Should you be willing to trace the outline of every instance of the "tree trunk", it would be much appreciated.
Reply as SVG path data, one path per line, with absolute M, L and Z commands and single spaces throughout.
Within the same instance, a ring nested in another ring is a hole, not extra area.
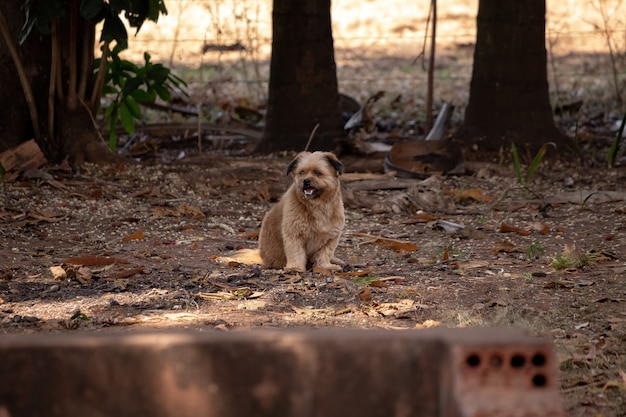
M 467 147 L 482 152 L 496 152 L 503 149 L 508 152 L 511 141 L 520 149 L 526 149 L 528 155 L 534 155 L 545 142 L 554 142 L 560 152 L 571 147 L 571 141 L 557 129 L 554 123 L 549 97 L 545 40 L 545 0 L 480 0 L 477 22 L 477 40 L 475 49 L 469 102 L 466 109 L 464 125 L 459 134 Z
M 34 137 L 34 132 L 25 96 L 14 63 L 4 39 L 0 35 L 0 103 L 3 103 L 3 108 L 0 114 L 0 153 Z M 20 49 L 21 56 L 24 63 L 26 73 L 31 82 L 33 93 L 37 99 L 37 110 L 40 115 L 45 115 L 47 111 L 47 97 L 49 78 L 50 52 L 49 40 L 38 36 L 31 36 L 25 42 Z M 17 40 L 24 21 L 24 15 L 21 9 L 22 0 L 2 0 L 0 4 L 0 10 L 4 15 L 9 26 L 13 39 Z M 49 157 L 51 150 L 42 143 L 37 143 Z M 40 130 L 45 129 L 45 125 L 40 118 Z
M 65 16 L 59 21 L 60 51 L 62 65 L 60 79 L 56 86 L 53 116 L 50 111 L 49 100 L 52 36 L 43 36 L 35 30 L 19 48 L 24 66 L 29 77 L 37 107 L 42 138 L 38 144 L 50 162 L 57 163 L 66 158 L 75 165 L 80 165 L 85 162 L 115 162 L 119 159 L 109 152 L 105 143 L 99 139 L 97 128 L 94 124 L 95 109 L 89 109 L 87 101 L 78 94 L 68 94 L 73 84 L 74 92 L 90 91 L 93 71 L 93 41 L 95 34 L 94 26 L 80 18 L 74 23 L 80 27 L 80 35 L 74 42 L 77 68 L 72 78 L 69 67 L 71 62 L 70 43 L 70 16 Z M 15 64 L 8 52 L 4 41 L 0 36 L 0 102 L 7 104 L 6 111 L 0 112 L 0 151 L 12 147 L 33 137 L 33 129 L 22 87 L 15 71 Z M 2 0 L 0 6 L 8 22 L 14 39 L 18 38 L 20 30 L 25 20 L 24 12 L 21 8 L 23 0 Z M 48 119 L 51 115 L 55 122 L 50 124 Z M 80 73 L 80 67 L 87 69 Z
M 282 150 L 304 150 L 307 140 L 316 124 L 320 124 L 309 150 L 331 150 L 335 145 L 335 140 L 343 135 L 342 123 L 339 107 L 339 99 L 330 14 L 330 0 L 274 0 L 273 21 L 273 36 L 266 124 L 262 139 L 256 150 L 260 152 L 268 152 Z

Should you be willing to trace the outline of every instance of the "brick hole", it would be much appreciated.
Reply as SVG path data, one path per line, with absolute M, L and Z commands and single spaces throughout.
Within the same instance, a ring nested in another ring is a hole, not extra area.
M 540 367 L 546 364 L 546 358 L 543 353 L 537 353 L 532 357 L 531 361 L 534 366 Z
M 545 375 L 541 374 L 537 374 L 533 376 L 532 381 L 533 386 L 540 388 L 545 387 L 547 384 L 547 379 Z
M 511 357 L 511 366 L 514 368 L 520 368 L 524 366 L 526 362 L 526 358 L 522 355 L 520 354 L 516 354 Z
M 479 355 L 477 354 L 471 354 L 467 357 L 466 361 L 467 365 L 472 368 L 475 368 L 479 366 L 481 362 L 481 359 Z
M 489 362 L 490 366 L 494 368 L 498 368 L 502 365 L 503 361 L 502 356 L 499 354 L 495 354 L 490 357 Z

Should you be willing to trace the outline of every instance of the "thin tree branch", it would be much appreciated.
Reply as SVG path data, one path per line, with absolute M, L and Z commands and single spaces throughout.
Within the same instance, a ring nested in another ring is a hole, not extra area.
M 60 69 L 59 45 L 58 38 L 59 34 L 58 29 L 58 18 L 54 18 L 51 24 L 51 57 L 50 74 L 48 98 L 48 136 L 51 140 L 55 140 L 55 107 L 56 97 L 57 73 Z
M 91 77 L 93 64 L 93 51 L 95 32 L 93 23 L 89 21 L 84 21 L 83 28 L 81 59 L 80 78 L 78 93 L 79 100 L 84 103 L 88 84 Z
M 77 79 L 78 75 L 77 60 L 78 59 L 77 54 L 78 6 L 77 0 L 70 0 L 70 16 L 69 39 L 69 82 L 67 94 L 67 104 L 68 108 L 73 110 L 77 108 L 78 104 L 77 95 Z
M 437 0 L 432 0 L 432 31 L 428 73 L 427 91 L 426 114 L 426 126 L 425 126 L 427 133 L 431 130 L 433 123 L 433 116 L 432 112 L 433 108 L 434 71 L 435 61 L 436 39 L 437 9 Z
M 3 12 L 0 9 L 0 30 L 11 55 L 19 77 L 29 110 L 35 138 L 38 143 L 41 143 L 42 138 L 39 126 L 38 114 L 31 85 L 25 70 L 20 56 L 18 50 L 17 45 L 11 34 L 9 27 Z
M 89 104 L 91 108 L 94 112 L 98 107 L 99 101 L 101 97 L 105 82 L 106 76 L 106 68 L 109 52 L 109 42 L 104 42 L 101 47 L 102 53 L 100 60 L 97 78 L 96 79 L 90 100 Z

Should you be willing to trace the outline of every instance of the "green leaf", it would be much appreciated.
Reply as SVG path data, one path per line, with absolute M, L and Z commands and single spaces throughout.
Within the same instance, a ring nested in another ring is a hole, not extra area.
M 130 96 L 129 96 L 125 98 L 124 102 L 125 106 L 133 117 L 136 119 L 141 120 L 141 116 L 142 117 L 140 108 L 136 101 Z
M 105 4 L 103 0 L 82 0 L 80 7 L 80 14 L 84 19 L 88 20 L 92 20 L 99 21 L 104 17 L 104 13 L 106 13 Z
M 131 1 L 129 0 L 109 0 L 109 3 L 112 9 L 117 13 L 119 13 L 125 10 L 127 10 L 131 8 Z
M 119 16 L 109 12 L 106 18 L 105 18 L 100 40 L 102 42 L 108 42 L 115 41 L 121 44 L 126 44 L 126 42 L 128 37 L 125 26 Z
M 108 119 L 107 127 L 109 131 L 109 138 L 108 142 L 110 150 L 115 153 L 117 145 L 117 141 L 116 130 L 118 118 L 117 107 L 118 106 L 112 105 L 106 109 L 105 114 Z
M 353 280 L 353 283 L 357 285 L 361 285 L 366 286 L 379 279 L 381 279 L 379 277 L 366 275 L 366 276 L 359 277 Z
M 143 83 L 143 80 L 142 80 L 138 78 L 131 78 L 126 81 L 122 90 L 122 95 L 126 96 L 130 94 L 134 91 L 138 89 Z
M 134 119 L 128 107 L 123 103 L 119 108 L 118 114 L 123 127 L 127 132 L 131 134 L 135 132 L 134 123 Z
M 150 94 L 150 93 L 146 91 L 141 89 L 138 89 L 130 93 L 130 95 L 135 101 L 140 103 L 145 102 L 153 103 L 155 101 L 156 97 L 156 93 Z
M 160 85 L 154 85 L 153 87 L 157 94 L 161 99 L 165 101 L 169 101 L 171 97 L 170 93 L 168 89 Z
M 542 160 L 546 153 L 547 153 L 548 145 L 552 145 L 556 150 L 556 144 L 553 142 L 548 142 L 541 147 L 533 159 L 528 169 L 526 179 L 526 183 L 530 183 L 535 172 Z

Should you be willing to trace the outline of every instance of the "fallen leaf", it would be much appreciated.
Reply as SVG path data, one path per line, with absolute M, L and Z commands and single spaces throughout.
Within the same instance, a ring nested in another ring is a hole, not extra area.
M 80 266 L 76 271 L 76 279 L 82 284 L 89 284 L 91 281 L 93 273 L 90 269 L 84 266 Z
M 407 218 L 408 219 L 402 223 L 406 224 L 425 223 L 426 223 L 437 220 L 437 217 L 425 212 L 420 212 Z
M 544 285 L 544 288 L 548 289 L 569 288 L 573 288 L 574 286 L 574 282 L 566 280 L 560 280 L 558 281 L 553 281 L 548 283 Z
M 485 268 L 489 266 L 489 262 L 487 261 L 477 260 L 475 260 L 471 261 L 457 262 L 457 268 L 460 269 L 470 269 Z
M 379 278 L 375 276 L 371 276 L 367 275 L 365 276 L 361 276 L 352 281 L 354 284 L 358 285 L 362 285 L 366 286 L 371 284 L 373 282 L 379 280 Z
M 372 299 L 372 295 L 370 290 L 369 287 L 365 287 L 359 291 L 358 296 L 361 301 L 371 301 Z
M 455 223 L 448 221 L 440 219 L 435 222 L 435 225 L 441 228 L 447 233 L 457 233 L 463 230 L 466 226 L 462 224 Z
M 457 202 L 462 202 L 466 200 L 474 200 L 478 202 L 483 202 L 488 203 L 493 201 L 493 197 L 487 195 L 483 193 L 482 189 L 470 189 L 459 192 L 459 190 L 455 190 L 454 194 Z
M 130 235 L 123 237 L 122 240 L 124 242 L 128 242 L 132 240 L 144 240 L 145 238 L 144 233 L 140 230 L 138 230 L 136 231 Z
M 368 275 L 372 273 L 372 270 L 364 270 L 360 271 L 353 271 L 341 272 L 337 272 L 336 275 L 341 276 L 346 276 L 357 277 L 364 276 Z
M 104 256 L 86 255 L 81 256 L 68 258 L 62 261 L 63 264 L 68 264 L 78 266 L 88 266 L 105 265 L 117 263 L 126 264 L 128 263 L 128 261 L 121 259 L 113 257 Z
M 355 233 L 356 236 L 372 239 L 371 240 L 363 243 L 364 244 L 376 243 L 381 245 L 387 248 L 398 251 L 405 251 L 410 252 L 419 250 L 418 246 L 412 243 L 406 241 L 378 236 L 371 235 L 366 233 Z
M 143 273 L 145 268 L 141 267 L 137 267 L 139 268 L 124 269 L 111 275 L 105 278 L 108 280 L 116 280 L 130 277 L 139 273 Z
M 67 278 L 67 274 L 65 270 L 62 266 L 53 266 L 49 268 L 54 278 L 58 280 L 63 280 Z
M 426 328 L 437 327 L 441 325 L 442 324 L 438 321 L 432 320 L 428 319 L 430 320 L 425 320 L 424 322 L 420 324 L 420 323 L 415 324 L 415 329 L 421 329 Z
M 519 252 L 525 252 L 523 249 L 517 246 L 513 243 L 509 241 L 501 241 L 495 243 L 492 248 L 492 252 L 495 254 L 502 252 L 508 253 Z
M 531 234 L 531 232 L 527 230 L 521 229 L 520 228 L 509 225 L 503 222 L 501 222 L 500 228 L 500 232 L 503 233 L 516 233 L 523 236 L 527 236 Z

